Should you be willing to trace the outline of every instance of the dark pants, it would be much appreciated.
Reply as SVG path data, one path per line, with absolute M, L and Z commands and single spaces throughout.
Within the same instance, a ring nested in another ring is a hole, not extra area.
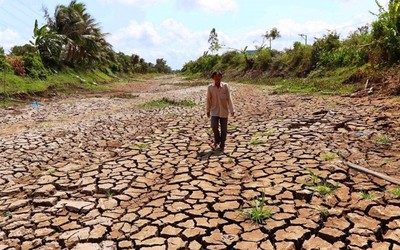
M 211 118 L 211 127 L 213 131 L 214 135 L 214 143 L 216 144 L 220 144 L 220 148 L 224 148 L 227 135 L 227 132 L 228 118 L 224 118 L 213 116 Z M 220 126 L 220 131 L 219 128 L 219 124 Z

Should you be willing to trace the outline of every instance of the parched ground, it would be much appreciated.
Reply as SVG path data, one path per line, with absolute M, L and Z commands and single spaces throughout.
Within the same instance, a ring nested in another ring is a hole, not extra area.
M 205 86 L 186 82 L 173 76 L 119 85 L 116 91 L 99 94 L 85 95 L 48 102 L 37 108 L 29 106 L 0 110 L 0 249 L 269 249 L 400 249 L 400 198 L 391 193 L 398 187 L 386 181 L 348 169 L 348 161 L 400 180 L 400 138 L 399 104 L 386 99 L 308 96 L 304 95 L 270 95 L 268 88 L 231 83 L 237 116 L 229 119 L 229 133 L 225 153 L 210 151 L 211 138 L 208 119 L 204 115 Z M 163 97 L 174 99 L 189 99 L 200 104 L 194 108 L 173 106 L 163 109 L 143 109 L 139 105 Z M 266 210 L 272 215 L 262 223 L 254 223 L 245 217 L 245 210 L 254 206 L 265 194 Z M 324 181 L 338 187 L 334 192 L 323 196 L 311 185 L 311 181 Z

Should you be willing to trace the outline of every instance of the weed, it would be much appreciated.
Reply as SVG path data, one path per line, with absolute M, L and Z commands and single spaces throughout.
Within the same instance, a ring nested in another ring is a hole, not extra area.
M 391 144 L 391 138 L 385 135 L 379 135 L 381 136 L 377 136 L 375 139 L 376 142 L 383 145 L 387 145 Z
M 237 125 L 229 124 L 228 126 L 228 130 L 233 130 L 237 128 L 238 126 Z
M 197 104 L 190 100 L 177 100 L 166 98 L 164 96 L 164 98 L 148 102 L 141 105 L 142 108 L 149 109 L 159 108 L 161 109 L 166 108 L 170 106 L 176 106 L 189 107 L 193 107 Z
M 105 194 L 107 198 L 112 198 L 114 195 L 111 190 L 106 190 Z
M 250 142 L 251 145 L 258 145 L 264 143 L 259 139 L 257 138 L 253 138 Z
M 54 169 L 49 169 L 47 173 L 50 175 L 54 175 L 56 172 L 56 170 Z
M 330 153 L 323 154 L 321 157 L 323 161 L 329 161 L 334 159 L 338 156 L 337 155 L 336 153 L 328 152 Z
M 129 146 L 129 148 L 134 149 L 138 149 L 142 150 L 149 149 L 150 147 L 150 145 L 146 143 L 136 143 L 138 144 L 133 144 Z
M 316 186 L 312 187 L 311 188 L 315 191 L 323 195 L 327 195 L 332 193 L 338 188 L 338 184 L 334 185 L 327 182 L 322 182 Z
M 243 216 L 247 219 L 249 219 L 254 222 L 257 223 L 261 224 L 264 220 L 271 217 L 272 213 L 272 211 L 264 208 L 265 204 L 265 194 L 263 191 L 261 199 L 254 199 L 253 203 L 251 207 L 252 208 L 244 209 L 241 212 Z
M 361 191 L 361 198 L 364 200 L 372 200 L 376 198 L 376 194 L 373 192 L 365 191 Z
M 327 218 L 330 214 L 330 212 L 327 208 L 318 206 L 317 209 L 318 209 L 320 213 L 323 218 Z
M 394 189 L 389 191 L 390 193 L 398 198 L 400 198 L 400 186 L 398 186 L 398 187 Z
M 275 135 L 277 132 L 278 131 L 274 128 L 273 128 L 269 129 L 269 130 L 265 132 L 259 133 L 259 135 L 263 137 L 267 137 Z
M 307 170 L 310 176 L 308 178 L 306 185 L 310 186 L 311 189 L 323 195 L 327 195 L 333 193 L 338 188 L 338 184 L 334 185 L 330 183 L 325 180 L 323 180 L 316 174 L 312 171 L 311 170 Z

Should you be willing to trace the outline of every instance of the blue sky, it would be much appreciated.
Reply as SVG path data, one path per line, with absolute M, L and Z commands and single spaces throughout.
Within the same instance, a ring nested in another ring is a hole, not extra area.
M 295 41 L 303 41 L 299 34 L 307 34 L 308 42 L 312 43 L 314 37 L 322 37 L 329 30 L 336 30 L 344 39 L 351 31 L 376 19 L 370 12 L 378 13 L 378 9 L 375 0 L 243 0 L 89 0 L 77 0 L 87 5 L 87 11 L 99 22 L 104 33 L 110 33 L 107 40 L 113 45 L 114 51 L 121 51 L 127 54 L 137 54 L 149 62 L 155 63 L 157 58 L 164 58 L 173 69 L 181 69 L 185 62 L 196 59 L 208 49 L 208 37 L 212 28 L 216 29 L 221 44 L 225 45 L 220 53 L 229 48 L 242 49 L 247 45 L 249 50 L 262 43 L 262 34 L 276 26 L 282 37 L 272 42 L 272 48 L 280 50 L 291 47 Z M 42 7 L 46 6 L 51 14 L 58 4 L 68 5 L 70 1 L 62 0 L 0 0 L 0 46 L 8 52 L 12 46 L 28 43 L 32 36 L 32 31 L 35 19 L 44 24 Z M 378 0 L 382 5 L 386 6 L 389 0 Z

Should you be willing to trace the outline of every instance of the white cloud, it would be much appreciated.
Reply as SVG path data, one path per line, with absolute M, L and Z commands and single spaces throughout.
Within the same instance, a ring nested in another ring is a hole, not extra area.
M 178 0 L 178 5 L 186 9 L 200 9 L 204 10 L 208 12 L 214 12 L 219 13 L 237 11 L 239 10 L 238 4 L 236 0 L 221 0 L 217 1 L 213 0 Z
M 104 3 L 109 3 L 114 4 L 119 3 L 128 5 L 132 5 L 144 7 L 165 3 L 169 1 L 170 0 L 99 0 Z
M 197 59 L 208 47 L 207 41 L 208 37 L 208 32 L 194 32 L 189 29 L 183 24 L 178 22 L 172 18 L 168 18 L 158 25 L 149 22 L 137 23 L 136 21 L 132 21 L 127 27 L 120 30 L 111 35 L 110 41 L 116 51 L 124 51 L 125 54 L 137 54 L 148 62 L 155 63 L 156 59 L 161 58 L 165 59 L 170 66 L 174 69 L 180 69 L 183 65 L 186 62 Z
M 150 22 L 145 22 L 141 24 L 135 21 L 131 21 L 128 27 L 122 29 L 113 33 L 110 37 L 110 41 L 113 43 L 117 43 L 122 41 L 131 42 L 131 40 L 138 41 L 143 44 L 150 47 L 156 46 L 162 43 L 164 41 L 159 34 L 159 32 L 154 25 Z
M 0 47 L 3 47 L 6 53 L 14 46 L 23 43 L 21 36 L 15 31 L 7 28 L 8 29 L 0 29 Z

